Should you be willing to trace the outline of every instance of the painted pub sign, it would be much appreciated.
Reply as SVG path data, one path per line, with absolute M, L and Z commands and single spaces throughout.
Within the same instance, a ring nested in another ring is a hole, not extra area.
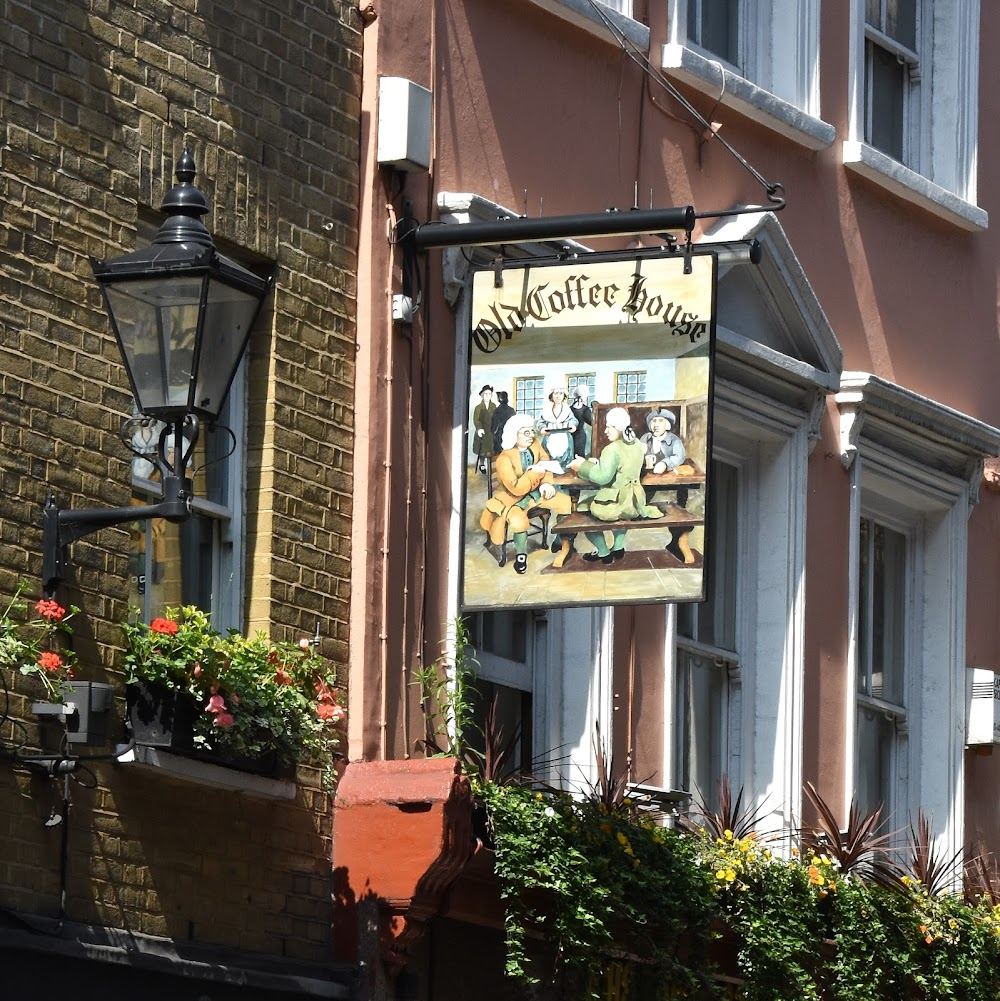
M 463 510 L 462 603 L 464 610 L 703 601 L 715 322 L 716 256 L 692 256 L 686 274 L 683 254 L 667 257 L 550 263 L 503 269 L 500 287 L 493 268 L 474 275 L 469 376 L 469 402 Z

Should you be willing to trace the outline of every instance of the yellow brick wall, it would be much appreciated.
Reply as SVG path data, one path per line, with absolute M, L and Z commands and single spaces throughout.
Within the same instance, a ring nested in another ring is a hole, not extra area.
M 361 21 L 354 4 L 341 0 L 247 0 L 236 5 L 188 0 L 0 0 L 0 603 L 21 578 L 38 582 L 41 564 L 41 509 L 50 489 L 66 507 L 121 505 L 129 502 L 129 455 L 117 436 L 132 399 L 87 257 L 110 258 L 134 249 L 140 213 L 158 209 L 181 149 L 190 144 L 210 210 L 206 223 L 217 239 L 275 264 L 276 288 L 270 321 L 257 328 L 250 344 L 246 586 L 248 626 L 287 640 L 321 626 L 321 653 L 342 664 L 347 653 L 359 151 Z M 303 769 L 294 803 L 255 800 L 101 762 L 71 781 L 66 910 L 68 919 L 291 957 L 326 960 L 329 954 L 330 802 Z M 0 908 L 53 916 L 59 908 L 59 829 L 43 825 L 63 787 L 0 759 Z M 65 599 L 81 606 L 74 639 L 84 679 L 121 681 L 120 622 L 127 609 L 128 534 L 109 528 L 73 546 Z M 0 688 L 0 739 L 30 751 L 41 740 L 26 703 L 37 693 L 25 679 L 8 675 L 9 711 Z

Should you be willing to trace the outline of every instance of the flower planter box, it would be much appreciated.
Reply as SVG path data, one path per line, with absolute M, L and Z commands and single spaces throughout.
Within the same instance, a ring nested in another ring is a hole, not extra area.
M 145 746 L 182 753 L 188 753 L 194 751 L 193 736 L 194 722 L 198 708 L 193 698 L 187 694 L 160 684 L 135 683 L 126 686 L 126 700 L 128 716 L 136 743 Z
M 276 778 L 295 778 L 295 764 L 281 762 L 276 751 L 271 750 L 255 756 L 231 753 L 222 750 L 200 747 L 194 743 L 194 726 L 201 708 L 193 697 L 184 692 L 156 683 L 141 683 L 127 684 L 126 691 L 128 716 L 136 744 L 187 756 L 200 761 L 258 775 Z

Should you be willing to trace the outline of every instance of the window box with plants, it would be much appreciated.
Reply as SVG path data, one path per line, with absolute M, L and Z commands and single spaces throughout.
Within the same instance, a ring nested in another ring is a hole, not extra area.
M 344 708 L 332 665 L 316 654 L 309 638 L 296 643 L 273 642 L 262 631 L 250 637 L 233 630 L 223 634 L 212 628 L 208 614 L 192 606 L 170 608 L 150 623 L 132 620 L 123 625 L 126 641 L 125 674 L 128 719 L 136 744 L 271 777 L 292 777 L 297 764 L 309 764 L 322 770 L 326 787 L 334 786 Z

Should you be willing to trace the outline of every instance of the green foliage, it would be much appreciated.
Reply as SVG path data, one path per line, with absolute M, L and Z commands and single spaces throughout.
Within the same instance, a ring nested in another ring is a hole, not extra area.
M 909 877 L 890 886 L 861 872 L 842 872 L 839 858 L 814 847 L 784 857 L 751 831 L 737 837 L 729 828 L 718 833 L 705 828 L 676 832 L 657 826 L 624 801 L 620 809 L 610 809 L 596 798 L 578 799 L 521 786 L 478 783 L 475 793 L 487 812 L 506 917 L 507 974 L 527 985 L 553 979 L 568 971 L 581 989 L 601 983 L 603 970 L 622 958 L 642 963 L 665 997 L 707 996 L 715 992 L 708 942 L 723 927 L 731 933 L 746 1001 L 897 1001 L 995 1001 L 1000 995 L 1000 908 L 983 895 L 969 904 L 955 894 L 935 894 Z
M 171 608 L 150 624 L 135 620 L 122 625 L 127 643 L 125 663 L 127 683 L 159 684 L 190 695 L 201 710 L 195 718 L 195 745 L 223 754 L 253 757 L 273 752 L 280 764 L 310 763 L 322 769 L 327 787 L 334 782 L 334 761 L 341 736 L 336 726 L 346 716 L 332 666 L 313 652 L 308 638 L 297 644 L 271 642 L 262 631 L 249 638 L 233 630 L 223 636 L 212 628 L 207 614 L 193 606 Z
M 660 985 L 688 993 L 708 983 L 706 952 L 715 891 L 709 869 L 696 864 L 695 843 L 627 811 L 611 811 L 592 800 L 576 800 L 564 794 L 545 794 L 521 786 L 484 783 L 476 794 L 486 807 L 496 854 L 495 864 L 506 908 L 507 974 L 530 984 L 549 977 L 564 967 L 577 974 L 581 984 L 594 983 L 606 962 L 622 955 L 639 955 L 656 967 Z M 543 971 L 529 956 L 528 940 L 538 934 L 551 951 L 552 968 Z
M 424 747 L 430 755 L 450 755 L 462 760 L 470 774 L 478 774 L 481 770 L 481 760 L 469 743 L 475 725 L 472 721 L 475 692 L 475 659 L 466 625 L 462 617 L 457 617 L 452 624 L 454 655 L 450 660 L 447 649 L 433 663 L 419 667 L 413 673 L 413 683 L 419 688 L 421 709 L 425 723 Z
M 19 621 L 20 614 L 27 611 L 27 603 L 21 599 L 30 589 L 28 584 L 21 581 L 0 618 L 0 667 L 16 669 L 23 675 L 36 677 L 45 689 L 48 698 L 57 702 L 62 701 L 69 690 L 69 681 L 75 677 L 76 656 L 66 643 L 72 632 L 69 622 L 79 610 L 75 605 L 67 609 L 51 599 L 42 598 L 32 608 L 38 618 L 25 622 Z
M 745 996 L 752 1001 L 795 1001 L 820 998 L 817 946 L 823 937 L 819 903 L 828 896 L 830 880 L 821 867 L 829 867 L 829 860 L 810 858 L 808 865 L 778 857 L 750 830 L 739 836 L 727 828 L 717 836 L 706 830 L 698 840 L 699 859 L 714 873 L 719 914 L 729 928 L 736 933 L 739 942 L 737 960 L 741 973 L 746 979 Z

